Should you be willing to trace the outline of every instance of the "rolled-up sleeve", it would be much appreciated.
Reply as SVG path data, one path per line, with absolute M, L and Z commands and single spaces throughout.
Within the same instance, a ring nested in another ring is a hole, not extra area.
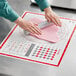
M 0 16 L 5 18 L 13 22 L 18 19 L 19 15 L 14 11 L 8 3 L 7 1 L 3 1 L 5 2 L 0 2 Z
M 42 11 L 46 8 L 50 6 L 50 2 L 49 4 L 48 0 L 35 0 L 36 2 L 39 6 Z

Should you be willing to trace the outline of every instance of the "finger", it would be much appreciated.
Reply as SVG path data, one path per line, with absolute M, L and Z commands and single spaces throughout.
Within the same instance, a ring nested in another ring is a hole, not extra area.
M 40 34 L 41 34 L 41 31 L 39 27 L 38 29 L 38 24 L 34 24 L 30 27 L 33 28 Z
M 36 34 L 34 30 L 33 31 L 32 27 L 30 27 L 26 30 L 33 34 Z
M 41 30 L 40 29 L 37 33 L 36 30 L 32 28 L 37 27 L 32 25 L 35 25 L 31 23 L 30 23 L 27 29 L 27 31 L 31 32 L 31 33 L 40 35 L 41 34 Z
M 54 15 L 54 17 L 53 17 L 56 22 L 58 25 L 59 26 L 61 26 L 60 18 L 58 16 Z
M 50 20 L 51 21 L 56 25 L 58 24 L 56 22 L 51 15 L 49 15 L 47 16 Z
M 53 17 L 51 18 L 49 17 L 52 22 L 57 26 L 58 25 L 54 18 Z
M 35 29 L 32 28 L 31 30 L 33 31 L 33 34 L 35 34 L 39 35 L 39 33 L 37 33 Z
M 56 20 L 55 21 L 58 26 L 61 26 L 60 18 L 58 16 L 55 15 L 51 17 L 55 20 L 52 21 Z
M 38 35 L 41 35 L 41 31 L 37 28 L 35 27 L 37 26 L 32 26 L 30 27 L 33 32 Z
M 34 29 L 40 34 L 41 34 L 41 28 L 40 30 L 37 26 L 33 26 Z
M 33 34 L 35 34 L 34 31 L 30 30 L 32 29 L 28 29 L 26 30 Z
M 59 17 L 57 16 L 55 16 L 55 18 L 57 21 L 59 26 L 61 27 L 61 22 Z
M 59 25 L 57 19 L 53 17 L 52 20 L 57 26 Z
M 52 21 L 48 18 L 50 17 L 46 17 L 47 21 L 49 22 Z

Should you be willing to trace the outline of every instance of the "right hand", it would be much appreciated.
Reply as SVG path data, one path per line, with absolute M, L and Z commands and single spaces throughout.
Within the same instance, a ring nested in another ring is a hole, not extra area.
M 54 24 L 61 27 L 62 24 L 61 23 L 59 16 L 54 12 L 53 11 L 49 6 L 48 8 L 46 8 L 44 9 L 45 13 L 45 17 L 49 23 L 51 20 Z
M 23 29 L 28 31 L 33 34 L 41 35 L 41 30 L 33 23 L 29 21 L 25 21 L 27 20 L 21 18 L 20 16 L 15 22 L 17 24 Z

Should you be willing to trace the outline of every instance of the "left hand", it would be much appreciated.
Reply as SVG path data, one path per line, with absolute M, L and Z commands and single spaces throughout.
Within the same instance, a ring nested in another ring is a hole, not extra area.
M 59 16 L 56 16 L 58 15 L 54 12 L 52 10 L 49 6 L 48 8 L 46 8 L 44 9 L 45 13 L 45 17 L 49 23 L 51 20 L 54 24 L 61 27 L 61 22 Z

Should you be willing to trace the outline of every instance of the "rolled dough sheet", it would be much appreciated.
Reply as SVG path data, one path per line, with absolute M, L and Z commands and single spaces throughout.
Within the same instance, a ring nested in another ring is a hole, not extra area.
M 45 20 L 43 20 L 39 18 L 35 17 L 28 20 L 32 22 L 35 24 L 39 24 Z
M 57 33 L 59 29 L 58 28 L 57 26 L 53 24 L 49 24 L 48 26 L 41 29 L 42 33 L 42 35 L 30 34 L 33 36 L 46 41 L 50 42 L 55 43 L 59 41 L 59 37 Z M 31 21 L 37 24 L 41 23 L 43 21 L 38 19 L 39 18 L 34 18 L 32 19 L 31 20 Z M 36 19 L 37 19 L 37 20 L 36 21 Z M 49 25 L 50 25 L 50 26 L 49 27 Z

